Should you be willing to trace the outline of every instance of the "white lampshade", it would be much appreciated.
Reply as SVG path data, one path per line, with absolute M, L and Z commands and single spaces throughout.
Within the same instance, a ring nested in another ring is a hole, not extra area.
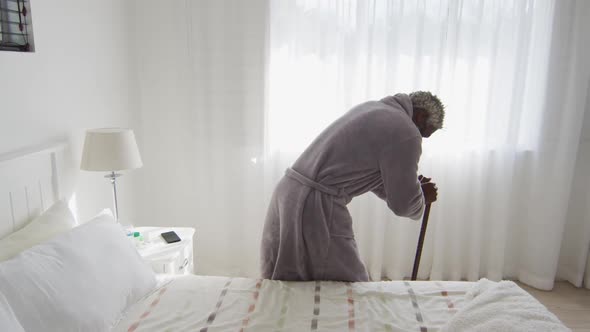
M 133 131 L 131 129 L 119 128 L 101 128 L 88 130 L 86 134 L 81 164 L 80 169 L 90 171 L 115 171 L 133 169 L 138 168 L 142 166 L 142 162 Z

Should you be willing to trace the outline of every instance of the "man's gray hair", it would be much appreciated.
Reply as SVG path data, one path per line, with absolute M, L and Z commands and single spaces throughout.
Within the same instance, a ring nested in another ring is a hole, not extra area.
M 429 92 L 425 91 L 418 91 L 410 93 L 409 95 L 413 105 L 413 108 L 419 108 L 424 110 L 428 113 L 427 123 L 432 126 L 438 129 L 442 128 L 445 113 L 444 106 L 437 96 Z

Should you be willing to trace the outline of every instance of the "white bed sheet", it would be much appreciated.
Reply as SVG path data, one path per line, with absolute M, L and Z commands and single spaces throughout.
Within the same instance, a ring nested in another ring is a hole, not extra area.
M 405 282 L 401 281 L 360 283 L 320 282 L 286 282 L 239 278 L 192 276 L 181 276 L 162 283 L 158 289 L 144 300 L 131 307 L 113 330 L 116 331 L 316 331 L 437 331 L 463 306 L 465 295 L 474 283 L 464 282 Z
M 465 331 L 570 331 L 538 301 L 512 282 L 506 281 L 498 283 L 483 279 L 477 282 L 410 282 L 404 281 L 353 283 L 331 282 L 287 282 L 253 279 L 187 275 L 160 280 L 158 288 L 143 300 L 128 309 L 113 331 L 199 331 L 203 332 L 226 331 L 428 331 L 454 332 Z

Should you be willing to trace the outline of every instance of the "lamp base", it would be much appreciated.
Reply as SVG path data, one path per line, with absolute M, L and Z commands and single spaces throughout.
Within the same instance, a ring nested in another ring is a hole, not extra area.
M 118 177 L 122 176 L 122 174 L 112 171 L 111 173 L 104 176 L 106 178 L 110 179 L 111 183 L 113 187 L 113 198 L 115 211 L 115 219 L 118 223 L 119 219 L 118 206 L 117 198 L 116 181 Z

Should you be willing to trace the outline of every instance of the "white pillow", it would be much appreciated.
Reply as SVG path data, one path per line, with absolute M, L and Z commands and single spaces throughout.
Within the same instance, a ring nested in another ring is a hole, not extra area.
M 11 258 L 24 250 L 47 240 L 60 233 L 66 232 L 77 225 L 76 221 L 65 201 L 59 201 L 50 208 L 32 221 L 23 228 L 15 232 L 0 240 L 0 262 Z
M 65 233 L 58 235 L 51 240 L 22 252 L 13 259 L 0 263 L 0 293 L 4 295 L 25 331 L 109 331 L 126 308 L 143 297 L 156 286 L 156 278 L 154 272 L 142 259 L 120 225 L 115 223 L 112 216 L 103 212 L 92 220 Z
M 4 296 L 0 292 L 0 331 L 21 332 L 25 332 L 25 331 L 18 321 L 12 310 L 11 306 L 7 302 Z

